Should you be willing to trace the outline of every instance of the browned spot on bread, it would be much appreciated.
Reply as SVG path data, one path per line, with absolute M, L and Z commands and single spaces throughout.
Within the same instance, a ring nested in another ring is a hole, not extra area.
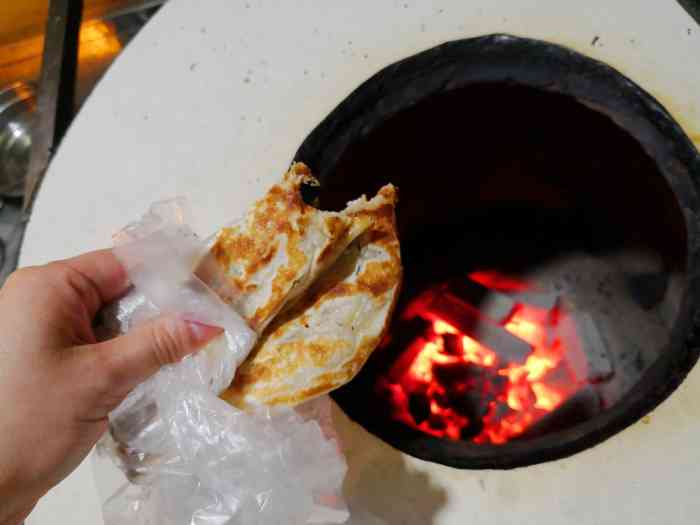
M 220 241 L 217 241 L 215 245 L 211 248 L 211 252 L 216 259 L 221 265 L 225 266 L 229 266 L 229 253 L 224 247 Z
M 269 380 L 273 375 L 273 369 L 263 363 L 257 364 L 241 369 L 236 375 L 236 378 L 233 384 L 243 386 L 254 384 L 256 382 Z
M 379 262 L 369 262 L 362 273 L 358 277 L 357 283 L 359 291 L 366 291 L 375 297 L 380 297 L 396 285 L 398 268 L 389 263 Z
M 354 377 L 364 365 L 381 340 L 381 335 L 377 337 L 369 337 L 363 338 L 353 358 L 347 362 L 345 364 L 343 368 L 345 373 L 349 374 Z
M 326 217 L 324 222 L 329 238 L 338 240 L 336 242 L 327 244 L 319 255 L 318 260 L 322 262 L 330 258 L 335 258 L 340 247 L 344 247 L 346 238 L 349 232 L 351 225 L 349 221 L 344 220 L 337 216 Z
M 296 163 L 292 166 L 291 170 L 294 174 L 304 176 L 316 180 L 312 176 L 311 171 L 309 167 L 303 163 Z
M 231 400 L 240 400 L 247 389 L 251 388 L 255 391 L 257 385 L 261 385 L 272 378 L 278 377 L 282 371 L 284 377 L 292 377 L 295 372 L 309 360 L 313 366 L 321 368 L 345 345 L 342 341 L 330 339 L 314 340 L 307 343 L 302 341 L 293 341 L 280 345 L 277 353 L 261 362 L 247 361 L 240 367 L 232 384 L 224 398 Z M 263 394 L 267 389 L 261 388 L 259 394 Z
M 299 247 L 299 240 L 291 235 L 287 242 L 287 253 L 289 261 L 287 265 L 281 268 L 273 279 L 271 296 L 268 302 L 257 309 L 252 319 L 249 320 L 250 324 L 256 329 L 266 320 L 270 318 L 272 314 L 278 311 L 289 290 L 293 285 L 299 269 L 305 265 L 307 257 Z
M 313 365 L 320 368 L 325 366 L 338 351 L 342 350 L 345 345 L 342 341 L 336 340 L 327 340 L 311 341 L 307 344 L 303 344 L 303 347 L 298 350 L 299 354 L 306 355 L 311 361 Z
M 321 305 L 319 299 L 329 300 L 335 298 L 343 297 L 352 295 L 357 292 L 357 286 L 353 283 L 343 282 L 339 282 L 323 293 L 319 293 L 314 303 L 313 307 L 317 308 Z
M 254 291 L 258 288 L 256 284 L 252 283 L 246 283 L 244 279 L 235 278 L 231 278 L 231 282 L 239 292 L 246 293 L 250 293 Z
M 274 394 L 273 390 L 269 389 L 260 393 L 268 405 L 295 405 L 321 395 L 330 391 L 350 380 L 358 373 L 378 344 L 380 339 L 375 337 L 367 338 L 363 339 L 358 346 L 356 355 L 349 361 L 345 363 L 340 371 L 320 374 L 314 380 L 311 385 L 297 392 L 279 395 L 273 397 L 267 398 L 263 394 Z
M 252 315 L 246 316 L 249 323 L 255 327 L 261 326 L 278 311 L 298 279 L 300 274 L 308 263 L 308 258 L 300 246 L 310 224 L 312 215 L 319 212 L 303 202 L 300 192 L 301 184 L 318 184 L 307 167 L 301 164 L 294 164 L 285 175 L 282 182 L 273 186 L 253 207 L 244 227 L 223 228 L 210 252 L 224 270 L 234 264 L 239 268 L 240 275 L 229 275 L 230 284 L 237 290 L 244 293 L 259 289 L 249 281 L 258 272 L 271 264 L 281 246 L 277 239 L 284 236 L 285 263 L 275 274 L 271 284 L 271 295 Z M 334 221 L 332 235 L 342 235 L 347 228 L 341 219 Z M 338 251 L 337 243 L 325 248 L 329 256 Z M 344 222 L 349 223 L 351 219 L 346 218 Z
M 266 401 L 266 404 L 271 406 L 280 405 L 296 405 L 308 400 L 326 393 L 330 390 L 327 387 L 321 384 L 313 387 L 304 389 L 304 390 L 287 395 L 280 395 L 273 397 Z
M 336 388 L 348 381 L 358 372 L 378 343 L 384 330 L 397 295 L 401 273 L 399 245 L 396 235 L 394 209 L 396 190 L 390 185 L 383 188 L 373 200 L 357 199 L 344 212 L 322 212 L 305 204 L 299 192 L 302 183 L 318 184 L 306 166 L 296 164 L 291 167 L 281 183 L 276 185 L 254 206 L 243 227 L 235 227 L 221 232 L 211 252 L 216 262 L 228 270 L 226 279 L 245 295 L 246 290 L 255 289 L 264 300 L 249 302 L 245 317 L 261 335 L 256 347 L 239 369 L 233 385 L 222 397 L 238 407 L 253 401 L 271 404 L 295 404 Z M 340 335 L 324 328 L 324 319 L 337 324 Z M 260 280 L 260 270 L 272 267 L 270 280 Z M 327 313 L 326 305 L 340 312 L 338 319 Z M 232 305 L 241 305 L 241 295 L 232 294 Z M 316 333 L 311 327 L 321 327 L 322 332 Z

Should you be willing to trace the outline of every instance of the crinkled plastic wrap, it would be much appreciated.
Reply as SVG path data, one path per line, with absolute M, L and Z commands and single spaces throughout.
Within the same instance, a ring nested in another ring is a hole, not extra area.
M 349 515 L 339 495 L 346 468 L 330 424 L 328 398 L 321 398 L 297 409 L 261 407 L 252 413 L 237 410 L 216 396 L 232 382 L 236 369 L 255 345 L 256 333 L 191 272 L 206 246 L 189 228 L 183 199 L 155 203 L 141 221 L 129 225 L 115 237 L 115 253 L 126 268 L 134 289 L 102 312 L 98 332 L 102 338 L 115 336 L 148 319 L 167 312 L 226 329 L 224 335 L 199 352 L 163 369 L 133 390 L 110 415 L 110 432 L 99 442 L 98 453 L 111 457 L 126 475 L 128 482 L 106 500 L 102 509 L 106 525 L 141 524 L 146 525 L 208 525 L 319 524 L 346 523 Z

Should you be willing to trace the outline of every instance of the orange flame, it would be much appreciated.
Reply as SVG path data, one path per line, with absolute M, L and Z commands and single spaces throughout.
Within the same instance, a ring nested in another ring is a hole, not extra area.
M 576 381 L 548 382 L 548 375 L 557 369 L 569 373 L 565 360 L 565 350 L 558 339 L 553 336 L 552 318 L 544 311 L 536 307 L 522 305 L 515 309 L 502 326 L 505 330 L 529 343 L 534 349 L 523 364 L 501 362 L 498 354 L 443 320 L 425 308 L 426 303 L 423 296 L 405 309 L 431 322 L 429 331 L 409 345 L 416 352 L 410 365 L 390 387 L 392 410 L 395 418 L 431 435 L 457 440 L 472 426 L 480 431 L 470 439 L 476 443 L 502 444 L 524 433 L 530 426 L 561 405 L 576 389 Z M 461 412 L 454 399 L 473 391 L 478 388 L 488 402 L 488 408 L 479 425 L 469 416 Z M 483 283 L 496 283 L 499 289 L 521 290 L 527 288 L 525 284 L 511 278 L 482 272 L 470 276 Z M 425 400 L 425 413 L 419 417 L 412 414 L 408 399 L 412 395 Z M 435 366 L 452 371 L 454 378 L 449 374 L 436 374 Z M 460 336 L 457 343 L 451 338 L 448 353 L 446 337 Z M 435 293 L 442 293 L 442 288 L 437 287 Z
M 462 345 L 464 353 L 464 359 L 475 364 L 481 365 L 486 367 L 490 367 L 494 365 L 497 359 L 497 357 L 495 353 L 483 346 L 468 336 L 462 336 Z
M 457 334 L 458 330 L 449 324 L 444 321 L 440 320 L 436 320 L 433 324 L 433 331 L 437 334 L 441 335 L 446 334 Z

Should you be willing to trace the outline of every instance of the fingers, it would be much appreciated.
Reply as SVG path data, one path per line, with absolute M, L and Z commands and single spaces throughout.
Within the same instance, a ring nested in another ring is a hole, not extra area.
M 96 313 L 97 308 L 115 299 L 124 293 L 130 284 L 126 271 L 110 249 L 105 249 L 87 253 L 82 255 L 58 262 L 67 266 L 89 281 L 96 291 L 101 303 L 92 313 Z
M 8 509 L 4 509 L 0 508 L 0 523 L 15 524 L 24 525 L 24 521 L 35 507 L 38 500 L 33 499 L 30 502 L 26 503 L 12 505 L 12 500 L 10 500 L 10 505 Z M 6 515 L 7 512 L 11 512 L 13 514 Z M 20 496 L 19 496 L 23 501 L 26 499 Z
M 77 310 L 84 309 L 90 318 L 94 317 L 98 309 L 105 304 L 115 299 L 125 292 L 129 286 L 127 273 L 111 250 L 99 250 L 72 258 L 43 265 L 21 268 L 10 275 L 2 289 L 3 296 L 11 297 L 14 302 L 20 301 L 25 304 L 35 303 L 46 312 L 47 305 L 60 304 L 64 309 Z
M 109 341 L 87 347 L 85 357 L 88 361 L 88 372 L 94 379 L 91 383 L 97 386 L 98 396 L 110 398 L 112 406 L 107 409 L 114 408 L 132 389 L 152 375 L 164 365 L 176 363 L 189 354 L 194 352 L 223 333 L 223 329 L 168 316 L 143 324 L 124 335 Z

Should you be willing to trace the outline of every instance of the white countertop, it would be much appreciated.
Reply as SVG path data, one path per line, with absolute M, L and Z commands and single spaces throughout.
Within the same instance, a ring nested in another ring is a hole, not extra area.
M 358 84 L 385 65 L 444 41 L 495 32 L 506 32 L 548 40 L 570 46 L 613 65 L 658 97 L 700 144 L 700 67 L 696 59 L 700 45 L 700 29 L 675 2 L 639 2 L 635 0 L 592 0 L 584 4 L 554 0 L 369 1 L 295 1 L 171 0 L 123 52 L 84 106 L 53 161 L 28 229 L 20 263 L 38 263 L 109 245 L 112 232 L 139 216 L 152 201 L 178 194 L 189 196 L 198 219 L 198 230 L 205 235 L 238 214 L 282 173 L 307 133 Z M 525 523 L 566 525 L 698 523 L 700 499 L 694 494 L 700 481 L 700 369 L 696 369 L 676 393 L 652 414 L 649 424 L 637 424 L 597 447 L 564 460 L 513 471 L 462 471 L 420 461 L 395 451 L 347 420 L 340 411 L 336 415 L 350 465 L 348 496 L 353 506 L 367 508 L 391 524 L 433 523 L 443 525 Z M 99 503 L 89 463 L 85 464 L 44 499 L 28 520 L 28 525 L 100 525 Z

